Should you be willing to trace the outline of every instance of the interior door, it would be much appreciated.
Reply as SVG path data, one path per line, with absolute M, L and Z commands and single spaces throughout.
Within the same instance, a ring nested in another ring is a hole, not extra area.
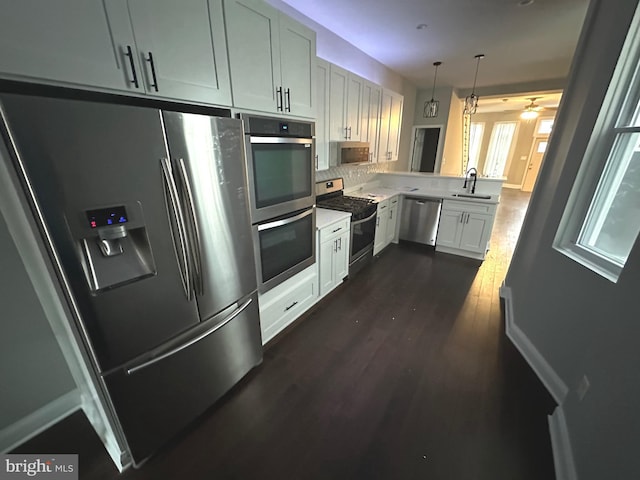
M 534 186 L 539 173 L 548 143 L 548 138 L 536 138 L 530 156 L 528 166 L 523 180 L 522 191 L 527 192 L 532 192 Z

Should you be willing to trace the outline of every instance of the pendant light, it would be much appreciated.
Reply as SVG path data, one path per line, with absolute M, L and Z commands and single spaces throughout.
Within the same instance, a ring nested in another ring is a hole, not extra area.
M 435 67 L 434 80 L 433 82 L 432 97 L 430 101 L 425 102 L 424 106 L 423 115 L 426 118 L 433 118 L 437 117 L 439 108 L 439 101 L 434 99 L 435 90 L 438 67 L 443 63 L 438 61 L 433 63 Z
M 475 90 L 478 72 L 480 60 L 486 55 L 482 54 L 479 54 L 474 57 L 477 61 L 476 69 L 473 86 L 471 94 L 465 98 L 464 113 L 470 115 L 476 113 L 478 102 L 479 97 L 475 94 Z

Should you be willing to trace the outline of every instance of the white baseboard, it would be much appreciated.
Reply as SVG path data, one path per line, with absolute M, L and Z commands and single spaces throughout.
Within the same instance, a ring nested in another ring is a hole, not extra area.
M 521 189 L 522 187 L 522 185 L 518 184 L 503 184 L 502 186 L 503 188 L 516 189 Z
M 505 314 L 506 334 L 535 372 L 555 400 L 558 405 L 562 404 L 568 392 L 568 388 L 559 376 L 537 349 L 527 336 L 516 324 L 514 320 L 513 303 L 513 294 L 511 288 L 503 284 L 500 288 L 500 296 L 504 299 L 505 305 Z
M 39 434 L 45 430 L 81 408 L 81 398 L 79 390 L 75 389 L 60 397 L 0 431 L 0 451 L 5 452 L 9 451 Z
M 573 456 L 568 429 L 562 406 L 558 406 L 553 413 L 548 418 L 552 447 L 556 480 L 576 480 L 578 479 Z

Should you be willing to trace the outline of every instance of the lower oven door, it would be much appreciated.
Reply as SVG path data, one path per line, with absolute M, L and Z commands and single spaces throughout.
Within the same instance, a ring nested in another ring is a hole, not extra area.
M 278 217 L 270 221 L 253 226 L 256 263 L 258 282 L 258 290 L 263 293 L 315 263 L 315 207 L 308 209 L 294 212 L 288 215 Z
M 374 211 L 374 213 L 368 217 L 360 220 L 352 221 L 351 226 L 351 242 L 350 265 L 357 261 L 361 257 L 373 251 L 373 247 L 375 238 L 376 222 L 377 211 Z

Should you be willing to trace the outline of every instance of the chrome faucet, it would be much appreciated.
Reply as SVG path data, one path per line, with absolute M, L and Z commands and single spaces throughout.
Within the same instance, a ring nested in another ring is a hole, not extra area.
M 466 190 L 467 188 L 467 183 L 472 181 L 471 194 L 474 194 L 475 192 L 477 177 L 477 169 L 473 167 L 466 172 L 465 177 L 463 188 Z

